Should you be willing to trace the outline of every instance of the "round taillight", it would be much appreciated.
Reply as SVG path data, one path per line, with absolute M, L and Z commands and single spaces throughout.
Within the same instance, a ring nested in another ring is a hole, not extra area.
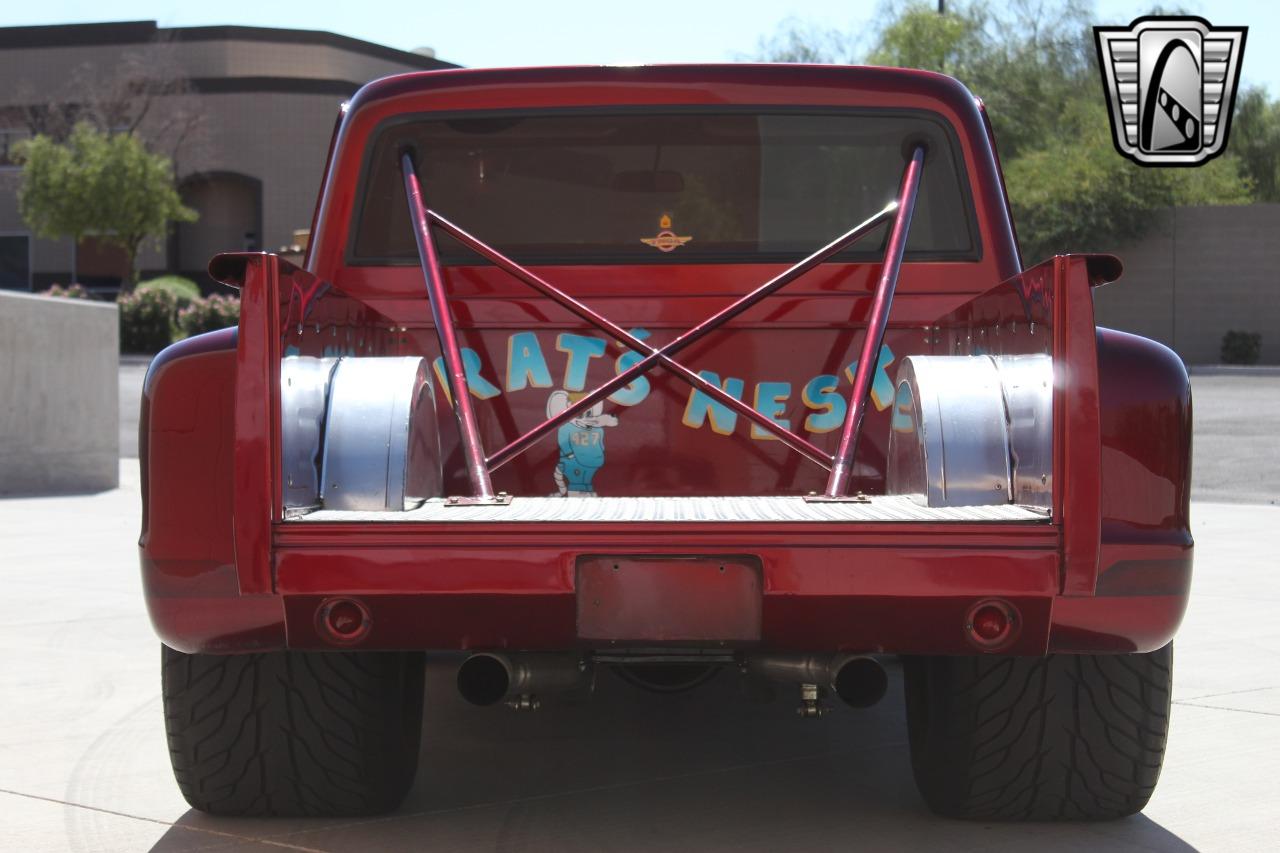
M 318 609 L 316 621 L 322 635 L 332 642 L 340 644 L 349 644 L 361 641 L 368 633 L 371 627 L 371 618 L 367 607 L 357 600 L 348 598 L 327 599 Z
M 1004 611 L 994 605 L 985 605 L 976 611 L 973 618 L 973 632 L 984 641 L 990 642 L 998 640 L 1008 629 L 1008 618 Z
M 985 651 L 993 651 L 1001 649 L 1011 644 L 1017 635 L 1020 622 L 1017 609 L 1011 603 L 998 599 L 988 599 L 974 604 L 966 613 L 964 625 L 965 633 L 970 643 Z

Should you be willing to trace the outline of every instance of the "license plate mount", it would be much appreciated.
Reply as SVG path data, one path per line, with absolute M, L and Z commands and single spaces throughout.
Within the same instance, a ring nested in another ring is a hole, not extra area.
M 613 643 L 684 644 L 723 646 L 754 644 L 761 639 L 762 569 L 759 558 L 749 555 L 650 556 L 646 555 L 582 555 L 576 561 L 577 634 L 581 640 Z

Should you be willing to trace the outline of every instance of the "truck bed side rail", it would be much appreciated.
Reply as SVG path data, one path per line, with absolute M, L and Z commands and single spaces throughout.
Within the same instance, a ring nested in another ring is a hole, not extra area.
M 1111 255 L 1057 255 L 983 293 L 938 320 L 931 333 L 934 352 L 957 355 L 991 354 L 1004 356 L 1051 354 L 1054 363 L 1052 508 L 1054 522 L 1062 527 L 1062 591 L 1066 594 L 1093 595 L 1098 574 L 1101 531 L 1101 459 L 1097 351 L 1092 288 L 1116 280 L 1123 270 L 1120 261 Z
M 338 288 L 270 253 L 228 253 L 215 256 L 208 267 L 212 278 L 242 291 L 236 358 L 233 515 L 236 562 L 242 595 L 272 592 L 271 525 L 284 517 L 281 483 L 281 363 L 289 333 L 323 320 L 331 325 L 338 320 L 357 337 L 351 343 L 368 356 L 394 354 L 401 341 L 397 324 L 364 301 L 349 297 Z

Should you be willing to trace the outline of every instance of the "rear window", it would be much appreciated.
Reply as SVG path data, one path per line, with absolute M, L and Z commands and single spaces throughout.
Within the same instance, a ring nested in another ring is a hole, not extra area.
M 398 152 L 411 145 L 428 206 L 496 248 L 525 263 L 657 263 L 787 261 L 798 259 L 872 215 L 895 197 L 904 166 L 904 141 L 927 137 L 930 147 L 907 249 L 909 260 L 968 260 L 980 255 L 968 189 L 952 129 L 930 114 L 703 112 L 457 116 L 399 120 L 380 129 L 369 152 L 348 257 L 355 264 L 416 263 L 416 250 L 400 176 Z M 441 259 L 448 264 L 483 263 L 476 256 L 437 230 Z M 869 257 L 880 251 L 887 236 L 887 223 L 848 251 L 846 257 Z

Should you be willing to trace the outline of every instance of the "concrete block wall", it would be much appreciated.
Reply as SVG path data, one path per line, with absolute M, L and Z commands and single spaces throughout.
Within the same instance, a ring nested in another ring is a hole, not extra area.
M 1136 244 L 1104 249 L 1120 257 L 1126 267 L 1121 281 L 1095 290 L 1097 323 L 1154 338 L 1176 350 L 1187 364 L 1218 364 L 1223 336 L 1229 329 L 1262 334 L 1261 364 L 1280 364 L 1280 203 L 1226 207 L 1182 207 L 1159 212 L 1151 231 Z
M 30 494 L 87 493 L 117 488 L 119 482 L 118 383 L 118 315 L 113 303 L 53 298 L 0 291 L 0 494 Z

